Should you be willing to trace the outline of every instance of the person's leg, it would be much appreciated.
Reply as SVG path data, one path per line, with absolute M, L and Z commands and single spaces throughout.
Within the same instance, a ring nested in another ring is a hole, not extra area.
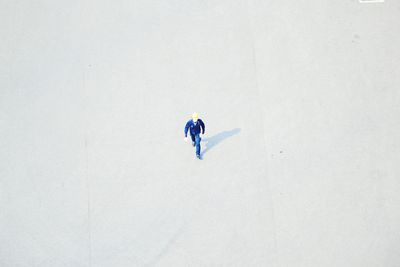
M 195 145 L 195 135 L 191 135 L 193 134 L 189 135 L 191 136 L 192 144 L 194 147 Z
M 199 134 L 198 133 L 195 137 L 196 151 L 196 155 L 200 155 L 200 149 L 201 151 L 200 143 L 201 139 Z

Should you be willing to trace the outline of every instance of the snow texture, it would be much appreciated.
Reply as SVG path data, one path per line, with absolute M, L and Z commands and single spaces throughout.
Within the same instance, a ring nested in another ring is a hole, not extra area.
M 0 7 L 0 267 L 45 267 L 218 266 L 391 267 L 400 266 L 400 34 L 400 3 L 396 1 L 365 5 L 355 1 L 168 0 L 164 1 L 134 0 L 2 1 Z M 183 127 L 193 111 L 199 112 L 207 127 L 202 141 L 203 160 L 196 159 L 193 147 L 183 140 Z

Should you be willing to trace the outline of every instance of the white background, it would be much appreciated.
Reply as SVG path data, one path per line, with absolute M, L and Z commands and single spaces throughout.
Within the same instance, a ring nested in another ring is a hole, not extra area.
M 400 4 L 396 1 L 361 5 L 357 0 L 337 1 L 185 0 L 39 1 L 1 0 L 0 8 L 0 267 L 41 266 L 289 266 L 380 266 L 391 267 L 400 266 L 400 92 Z M 183 127 L 193 111 L 198 111 L 207 126 L 202 145 L 204 153 L 202 161 L 196 160 L 193 147 L 183 141 Z

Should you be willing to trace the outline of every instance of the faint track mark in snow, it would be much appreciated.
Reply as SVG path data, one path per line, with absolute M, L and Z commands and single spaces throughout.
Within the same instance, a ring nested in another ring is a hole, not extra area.
M 163 257 L 163 256 L 167 254 L 170 249 L 177 240 L 180 235 L 184 232 L 184 225 L 183 225 L 172 235 L 158 254 L 150 261 L 144 266 L 155 266 Z
M 88 230 L 87 228 L 88 233 L 88 237 L 89 255 L 88 254 L 89 260 L 89 266 L 91 267 L 92 265 L 92 246 L 91 227 L 91 200 L 90 186 L 89 171 L 89 166 L 88 147 L 88 141 L 86 135 L 85 137 L 85 152 L 86 156 L 85 161 L 86 159 L 85 167 L 85 171 L 87 190 L 87 210 Z
M 265 122 L 264 115 L 265 117 L 265 111 L 262 107 L 263 107 L 262 103 L 259 99 L 262 99 L 263 95 L 262 89 L 260 88 L 259 84 L 257 59 L 255 31 L 254 28 L 254 17 L 252 13 L 255 9 L 255 6 L 252 6 L 251 1 L 247 3 L 247 11 L 248 23 L 249 31 L 251 39 L 252 60 L 254 71 L 255 84 L 258 95 L 257 99 L 261 102 L 258 103 L 261 108 L 262 121 Z M 277 227 L 275 211 L 274 209 L 275 207 L 272 196 L 270 199 L 271 203 L 272 219 L 274 231 L 273 232 L 275 251 L 276 262 L 277 266 L 280 266 L 278 256 L 278 244 L 276 231 Z M 265 135 L 267 130 L 264 122 L 263 125 L 263 135 L 265 151 L 265 162 L 267 165 L 267 143 Z M 271 184 L 267 172 L 267 167 L 265 170 L 266 174 L 266 178 L 268 189 L 271 192 Z

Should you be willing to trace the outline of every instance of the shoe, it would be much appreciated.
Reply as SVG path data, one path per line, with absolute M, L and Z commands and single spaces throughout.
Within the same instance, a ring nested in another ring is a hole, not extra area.
M 197 158 L 200 159 L 201 159 L 201 156 L 200 155 L 196 155 Z
M 195 146 L 195 142 L 192 142 L 192 146 L 194 147 Z

